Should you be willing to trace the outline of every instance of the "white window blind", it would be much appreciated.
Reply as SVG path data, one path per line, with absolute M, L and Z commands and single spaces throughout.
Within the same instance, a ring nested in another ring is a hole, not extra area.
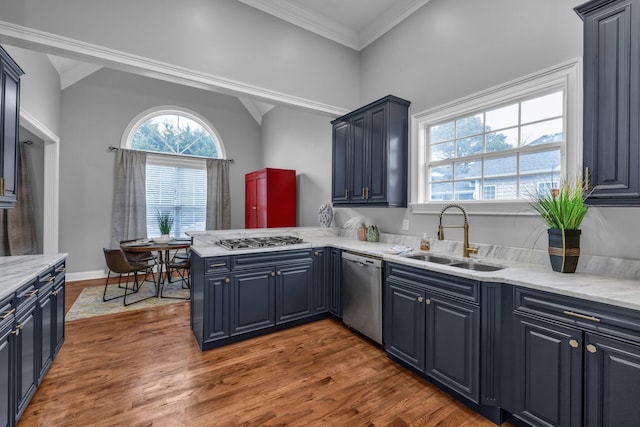
M 147 213 L 147 237 L 155 237 L 160 235 L 157 218 L 157 211 L 170 213 L 174 219 L 171 235 L 173 237 L 184 237 L 186 231 L 205 231 L 207 190 L 205 161 L 196 159 L 181 159 L 150 155 L 147 160 L 146 175 Z

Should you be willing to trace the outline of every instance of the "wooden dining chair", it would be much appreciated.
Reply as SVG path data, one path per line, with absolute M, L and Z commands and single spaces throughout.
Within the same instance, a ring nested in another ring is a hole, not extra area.
M 119 298 L 123 298 L 123 304 L 126 306 L 143 301 L 150 298 L 155 297 L 155 291 L 151 296 L 133 301 L 134 302 L 127 302 L 127 296 L 137 293 L 140 289 L 141 285 L 139 281 L 138 273 L 144 273 L 143 280 L 144 284 L 149 267 L 147 263 L 132 263 L 127 259 L 126 255 L 122 249 L 111 249 L 103 248 L 106 263 L 109 271 L 105 283 L 103 294 L 103 301 L 108 301 Z M 110 279 L 111 273 L 118 274 L 118 287 L 121 288 L 122 275 L 126 275 L 126 279 L 124 287 L 124 291 L 121 295 L 113 296 L 107 298 L 107 291 Z M 133 275 L 134 284 L 130 289 L 129 284 L 131 275 Z

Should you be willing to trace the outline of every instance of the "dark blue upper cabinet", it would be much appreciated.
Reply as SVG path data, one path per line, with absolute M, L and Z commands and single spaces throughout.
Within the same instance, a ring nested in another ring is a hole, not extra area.
M 332 201 L 335 206 L 345 205 L 407 207 L 408 135 L 408 109 L 410 102 L 390 95 L 332 121 L 333 131 L 333 148 Z
M 17 200 L 17 178 L 18 174 L 17 163 L 18 126 L 19 120 L 20 78 L 23 72 L 7 53 L 0 46 L 0 208 L 12 208 Z
M 596 205 L 640 205 L 640 99 L 640 0 L 593 0 L 574 9 L 584 21 L 584 138 L 583 159 L 586 178 L 593 190 L 588 203 Z

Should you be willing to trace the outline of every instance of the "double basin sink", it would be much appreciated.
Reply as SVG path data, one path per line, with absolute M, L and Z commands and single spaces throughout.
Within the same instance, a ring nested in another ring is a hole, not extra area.
M 418 260 L 440 264 L 463 269 L 478 271 L 488 272 L 501 270 L 505 268 L 504 266 L 489 264 L 477 261 L 461 261 L 457 259 L 439 255 L 421 253 L 407 254 L 404 257 Z

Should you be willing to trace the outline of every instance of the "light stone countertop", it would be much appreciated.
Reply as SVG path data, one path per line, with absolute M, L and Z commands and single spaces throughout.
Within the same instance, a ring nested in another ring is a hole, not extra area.
M 387 261 L 485 282 L 497 282 L 559 294 L 636 310 L 640 310 L 640 298 L 639 261 L 629 260 L 604 259 L 600 257 L 581 256 L 582 270 L 573 274 L 568 274 L 555 272 L 550 267 L 547 254 L 541 251 L 480 245 L 479 256 L 472 257 L 476 261 L 505 266 L 506 268 L 491 272 L 468 270 L 450 266 L 427 262 L 385 253 L 387 249 L 399 244 L 413 248 L 413 253 L 418 252 L 419 238 L 411 236 L 385 235 L 381 234 L 381 242 L 359 242 L 351 232 L 333 228 L 291 228 L 286 229 L 230 230 L 193 233 L 194 241 L 193 250 L 202 257 L 236 255 L 236 254 L 275 251 L 317 247 L 332 247 L 361 253 L 382 258 Z M 219 239 L 270 235 L 292 234 L 301 237 L 308 243 L 300 245 L 263 249 L 227 250 L 214 244 Z M 430 253 L 462 259 L 460 242 L 442 242 L 432 240 L 432 249 Z M 620 277 L 604 274 L 594 274 L 588 268 L 600 268 L 607 265 L 615 272 L 624 270 L 628 277 Z
M 69 255 L 65 253 L 60 254 L 46 255 L 5 256 L 0 258 L 0 299 L 4 298 L 17 290 L 23 285 L 45 272 L 51 267 L 63 260 Z

